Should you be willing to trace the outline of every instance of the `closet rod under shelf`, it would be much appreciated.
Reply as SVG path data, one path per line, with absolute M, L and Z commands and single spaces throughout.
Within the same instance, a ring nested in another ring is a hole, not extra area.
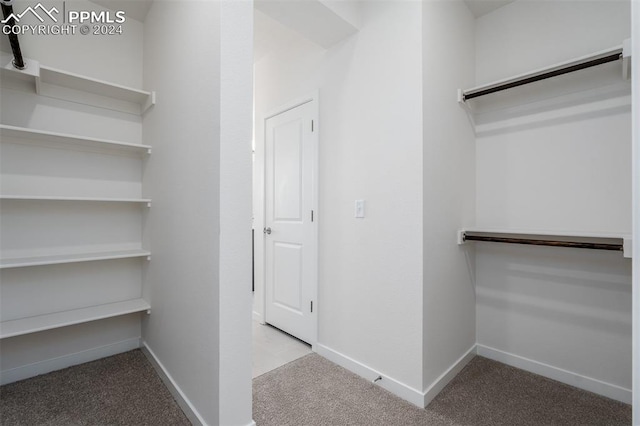
M 462 100 L 464 101 L 478 97 L 509 89 L 523 85 L 547 79 L 569 73 L 588 68 L 623 59 L 623 55 L 620 51 L 606 56 L 588 60 L 575 64 L 534 75 L 496 85 L 485 89 L 462 94 Z
M 618 244 L 596 243 L 586 242 L 575 242 L 567 241 L 549 240 L 518 238 L 495 237 L 489 236 L 482 236 L 468 235 L 464 234 L 463 239 L 465 241 L 493 242 L 530 245 L 564 247 L 590 249 L 616 251 L 624 251 L 624 247 L 622 243 Z

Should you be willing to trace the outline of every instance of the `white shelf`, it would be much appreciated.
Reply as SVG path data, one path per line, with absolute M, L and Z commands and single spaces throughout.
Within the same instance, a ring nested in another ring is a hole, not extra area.
M 150 107 L 155 104 L 155 92 L 149 92 L 53 68 L 41 65 L 38 61 L 25 58 L 27 66 L 26 70 L 17 70 L 11 65 L 12 56 L 3 52 L 0 56 L 0 66 L 3 78 L 15 78 L 19 80 L 26 80 L 34 83 L 36 93 L 40 95 L 93 106 L 139 115 L 143 114 Z
M 49 146 L 64 147 L 75 147 L 77 146 L 104 149 L 137 154 L 151 154 L 151 146 L 87 137 L 83 137 L 66 134 L 6 125 L 0 125 L 0 138 L 17 138 L 21 140 L 44 142 Z
M 457 240 L 458 244 L 464 244 L 464 236 L 465 232 L 508 238 L 536 238 L 545 237 L 562 241 L 570 241 L 600 243 L 609 243 L 613 242 L 622 243 L 623 247 L 623 254 L 625 258 L 631 258 L 632 254 L 632 238 L 631 234 L 611 232 L 580 232 L 537 230 L 507 229 L 489 228 L 470 227 L 458 231 Z
M 137 312 L 150 311 L 150 306 L 144 299 L 135 299 L 125 301 L 72 310 L 37 316 L 0 322 L 0 339 L 23 335 L 78 324 L 124 315 Z
M 0 195 L 0 200 L 13 200 L 36 201 L 68 201 L 91 202 L 109 202 L 132 203 L 145 203 L 150 206 L 152 199 L 123 198 L 106 198 L 84 197 L 70 197 L 48 196 L 11 195 Z
M 144 105 L 152 95 L 152 93 L 92 78 L 69 72 L 40 65 L 40 82 L 61 86 L 95 94 L 102 96 L 109 97 L 137 104 Z
M 37 256 L 32 257 L 10 258 L 0 259 L 0 269 L 50 265 L 106 260 L 146 257 L 148 258 L 151 254 L 149 251 L 139 249 L 137 250 L 130 250 L 101 252 L 59 255 Z
M 489 89 L 534 77 L 551 72 L 583 63 L 589 60 L 593 60 L 603 58 L 615 54 L 624 54 L 628 58 L 629 53 L 623 49 L 622 44 L 611 48 L 573 59 L 542 68 L 489 83 L 464 90 L 459 90 L 458 99 L 459 103 L 464 103 L 464 96 L 480 92 Z

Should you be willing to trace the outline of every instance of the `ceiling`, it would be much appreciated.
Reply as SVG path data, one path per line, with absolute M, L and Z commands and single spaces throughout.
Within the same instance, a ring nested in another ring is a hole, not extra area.
M 484 15 L 489 13 L 516 0 L 463 0 L 476 18 Z
M 261 59 L 268 53 L 280 48 L 287 46 L 300 37 L 292 29 L 288 28 L 256 9 L 254 9 L 254 62 L 258 62 Z M 516 0 L 463 0 L 476 18 L 487 14 Z M 97 2 L 106 2 L 114 0 L 93 0 Z M 150 3 L 153 0 L 143 0 Z
M 143 22 L 152 4 L 153 0 L 90 0 L 97 4 L 112 10 L 125 10 L 126 16 L 137 20 Z M 491 12 L 516 0 L 463 0 L 476 18 Z
M 139 21 L 143 22 L 151 6 L 153 0 L 90 0 L 94 3 L 114 11 L 124 11 L 126 17 L 130 17 Z

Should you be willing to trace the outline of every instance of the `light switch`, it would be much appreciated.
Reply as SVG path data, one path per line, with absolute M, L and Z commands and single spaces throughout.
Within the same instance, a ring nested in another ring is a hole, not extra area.
M 365 216 L 365 200 L 356 200 L 355 203 L 355 217 L 358 218 L 364 218 Z

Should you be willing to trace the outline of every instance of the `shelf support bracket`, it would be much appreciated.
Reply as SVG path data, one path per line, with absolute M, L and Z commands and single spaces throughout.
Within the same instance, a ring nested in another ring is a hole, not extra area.
M 463 90 L 462 89 L 458 89 L 457 94 L 457 101 L 460 106 L 464 109 L 471 124 L 475 135 L 475 130 L 476 126 L 474 118 L 474 114 L 469 104 L 465 101 L 464 96 Z
M 151 91 L 144 104 L 142 105 L 141 110 L 141 114 L 145 113 L 148 109 L 156 104 L 156 93 L 155 91 Z

